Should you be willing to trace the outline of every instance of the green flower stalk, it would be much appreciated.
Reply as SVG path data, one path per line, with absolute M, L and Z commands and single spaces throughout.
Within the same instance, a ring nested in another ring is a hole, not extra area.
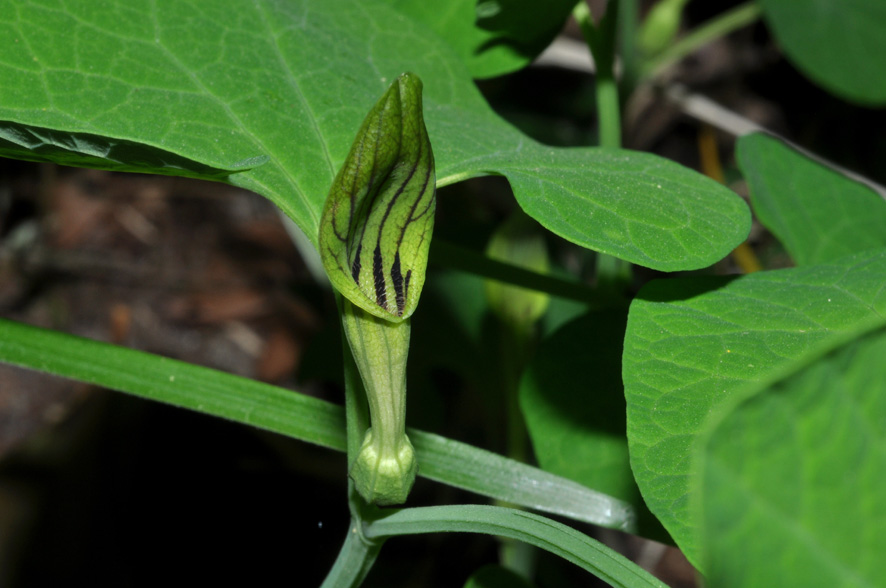
M 371 423 L 349 472 L 359 493 L 369 502 L 381 505 L 404 503 L 418 472 L 414 451 L 405 431 L 406 369 L 410 329 L 409 318 L 416 308 L 425 277 L 435 206 L 435 183 L 434 160 L 422 113 L 421 82 L 414 74 L 406 73 L 399 76 L 365 118 L 345 162 L 336 177 L 326 201 L 320 225 L 319 244 L 321 258 L 330 280 L 343 297 L 341 308 L 343 327 L 367 394 Z

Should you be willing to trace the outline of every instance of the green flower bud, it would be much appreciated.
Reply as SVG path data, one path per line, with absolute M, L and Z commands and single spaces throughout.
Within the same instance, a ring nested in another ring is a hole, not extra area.
M 678 32 L 684 7 L 688 0 L 659 0 L 649 11 L 642 25 L 639 35 L 639 44 L 642 51 L 648 56 L 656 55 L 669 46 L 675 38 Z
M 371 423 L 349 472 L 359 493 L 368 501 L 382 506 L 405 502 L 418 470 L 414 450 L 405 432 L 406 370 L 410 329 L 409 318 L 415 310 L 424 281 L 435 208 L 435 181 L 434 160 L 422 113 L 421 82 L 413 73 L 400 75 L 366 117 L 327 198 L 320 224 L 319 247 L 324 267 L 332 283 L 344 298 L 341 306 L 343 327 L 367 394 Z
M 361 127 L 345 162 L 336 177 L 325 204 L 320 226 L 319 242 L 321 258 L 332 283 L 351 302 L 373 315 L 395 322 L 405 320 L 414 312 L 424 282 L 435 207 L 435 179 L 434 160 L 422 113 L 422 83 L 415 74 L 403 73 L 390 87 L 370 112 Z
M 522 211 L 518 211 L 504 222 L 493 234 L 487 247 L 486 253 L 489 258 L 501 261 L 543 274 L 548 272 L 549 264 L 545 242 L 536 222 Z M 536 323 L 546 312 L 549 302 L 549 294 L 493 280 L 487 280 L 485 284 L 486 297 L 491 310 L 516 333 L 528 334 Z

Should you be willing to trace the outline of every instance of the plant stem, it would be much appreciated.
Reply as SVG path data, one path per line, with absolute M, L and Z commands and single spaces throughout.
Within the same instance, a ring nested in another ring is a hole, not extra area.
M 618 33 L 618 41 L 619 55 L 621 59 L 621 83 L 622 95 L 629 96 L 633 91 L 637 80 L 639 66 L 637 52 L 637 27 L 639 19 L 638 0 L 618 0 L 619 4 Z
M 370 427 L 368 404 L 362 381 L 345 333 L 343 324 L 340 323 L 343 359 L 345 391 L 345 407 L 347 438 L 347 452 L 348 470 L 352 467 L 360 449 L 365 431 Z M 339 313 L 343 312 L 344 299 L 336 291 L 335 296 Z
M 504 440 L 508 457 L 517 461 L 524 462 L 528 461 L 528 434 L 522 411 L 519 404 L 519 382 L 529 358 L 535 323 L 529 325 L 512 323 L 504 320 L 498 320 L 495 341 L 498 353 L 498 375 L 496 379 L 500 387 L 498 397 L 506 411 Z M 531 581 L 533 576 L 537 555 L 534 547 L 513 539 L 501 537 L 499 541 L 499 558 L 502 566 Z M 521 505 L 516 505 L 505 501 L 497 500 L 493 503 L 499 506 L 519 509 Z
M 761 16 L 761 10 L 756 1 L 751 0 L 708 21 L 692 31 L 659 55 L 645 63 L 640 72 L 641 79 L 647 79 L 657 77 L 666 69 L 708 43 L 756 21 Z
M 573 15 L 580 27 L 594 59 L 596 66 L 595 86 L 596 90 L 600 146 L 618 149 L 621 145 L 621 121 L 618 88 L 614 73 L 615 46 L 618 2 L 610 0 L 605 14 L 601 20 L 598 28 L 594 26 L 589 8 L 584 1 L 576 5 Z
M 383 541 L 371 541 L 365 538 L 362 532 L 362 522 L 357 518 L 352 518 L 345 541 L 332 568 L 320 588 L 350 588 L 359 586 L 371 568 L 382 546 Z
M 623 19 L 636 20 L 637 9 L 635 0 L 628 0 L 626 13 L 619 15 L 620 0 L 609 0 L 605 13 L 600 21 L 598 29 L 594 27 L 589 8 L 584 0 L 574 8 L 573 15 L 580 27 L 591 52 L 596 66 L 595 82 L 599 128 L 599 143 L 601 147 L 617 149 L 621 147 L 621 108 L 618 85 L 614 72 L 615 53 L 619 21 Z M 623 38 L 623 45 L 630 45 L 631 49 L 628 56 L 632 63 L 634 58 L 633 44 L 636 35 L 634 29 L 628 25 L 629 38 Z M 599 252 L 598 259 L 602 260 L 610 256 Z M 609 263 L 607 267 L 615 264 Z
M 322 584 L 322 588 L 350 588 L 359 586 L 371 568 L 381 548 L 383 541 L 371 541 L 363 535 L 362 528 L 364 515 L 378 513 L 362 500 L 354 488 L 354 481 L 348 480 L 348 505 L 352 517 L 344 543 L 332 568 Z M 342 325 L 341 330 L 345 391 L 345 406 L 347 441 L 348 472 L 355 461 L 360 449 L 363 435 L 370 425 L 367 400 L 359 372 Z M 342 306 L 347 303 L 336 291 L 335 297 L 339 312 L 343 311 Z
M 584 284 L 537 273 L 511 264 L 498 261 L 466 248 L 435 238 L 431 246 L 431 262 L 436 265 L 460 271 L 546 293 L 558 297 L 584 303 L 593 308 L 610 308 L 623 305 L 625 302 L 600 295 Z

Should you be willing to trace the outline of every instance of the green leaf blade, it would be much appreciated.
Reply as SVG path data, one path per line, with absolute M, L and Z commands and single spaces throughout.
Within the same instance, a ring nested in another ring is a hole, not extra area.
M 743 137 L 738 141 L 737 154 L 741 168 L 749 183 L 753 207 L 761 222 L 774 233 L 785 246 L 798 266 L 834 260 L 849 254 L 886 246 L 886 201 L 873 191 L 803 156 L 774 138 L 758 134 Z
M 641 265 L 663 271 L 698 269 L 719 261 L 747 237 L 751 222 L 749 209 L 734 193 L 716 182 L 682 166 L 651 154 L 598 148 L 560 149 L 533 144 L 523 146 L 541 166 L 516 165 L 504 159 L 497 161 L 496 167 L 506 175 L 523 210 L 548 229 L 573 243 Z
M 596 149 L 554 149 L 537 144 L 497 117 L 485 102 L 456 53 L 427 27 L 382 3 L 366 0 L 357 11 L 347 0 L 240 0 L 196 6 L 173 1 L 131 2 L 100 12 L 88 3 L 66 4 L 56 0 L 24 5 L 0 0 L 14 47 L 0 58 L 0 87 L 6 89 L 0 99 L 0 120 L 72 134 L 85 133 L 157 148 L 217 170 L 260 156 L 268 156 L 268 163 L 227 177 L 225 181 L 268 197 L 293 219 L 315 246 L 324 199 L 366 113 L 398 74 L 412 70 L 425 81 L 424 106 L 440 184 L 488 174 L 506 174 L 522 207 L 546 227 L 580 245 L 665 271 L 703 267 L 721 258 L 747 235 L 748 213 L 738 196 L 674 162 L 628 151 L 604 153 Z
M 713 586 L 816 585 L 827 586 L 879 586 L 886 575 L 886 563 L 882 558 L 886 537 L 882 531 L 886 516 L 886 436 L 882 421 L 886 411 L 886 330 L 882 329 L 830 348 L 829 352 L 797 363 L 785 376 L 747 389 L 742 400 L 722 411 L 724 417 L 710 422 L 710 437 L 698 455 L 703 487 L 700 503 L 708 576 Z M 738 549 L 744 554 L 740 560 L 734 556 Z
M 562 557 L 599 577 L 613 586 L 626 588 L 644 586 L 665 588 L 665 585 L 638 566 L 604 545 L 569 527 L 555 521 L 523 511 L 495 506 L 467 505 L 451 505 L 405 509 L 376 520 L 366 526 L 365 533 L 369 538 L 381 538 L 406 534 L 451 532 L 485 533 L 523 541 Z
M 497 0 L 477 3 L 477 0 L 446 0 L 430 3 L 419 0 L 388 0 L 389 4 L 432 29 L 450 44 L 475 78 L 489 78 L 512 72 L 525 67 L 543 51 L 563 28 L 575 3 L 573 0 L 551 0 L 542 4 L 531 0 Z
M 279 70 L 283 31 L 300 13 L 296 6 L 274 3 L 256 5 L 211 3 L 196 9 L 177 2 L 128 2 L 97 10 L 95 4 L 49 2 L 21 4 L 3 0 L 0 9 L 8 18 L 10 45 L 18 48 L 0 58 L 0 85 L 18 90 L 4 93 L 0 102 L 0 120 L 76 135 L 89 134 L 161 150 L 217 170 L 259 156 L 269 156 L 269 164 L 226 180 L 270 197 L 314 239 L 321 204 L 334 172 L 314 120 L 293 114 L 292 105 L 305 105 L 304 91 L 289 72 Z M 127 168 L 157 174 L 159 169 L 145 165 L 142 158 L 126 161 Z M 282 163 L 295 161 L 312 173 L 291 175 Z
M 420 460 L 419 476 L 476 492 L 482 487 L 481 494 L 503 501 L 631 533 L 636 530 L 636 514 L 631 504 L 591 489 L 576 482 L 500 456 L 494 453 L 430 433 L 408 429 Z
M 253 426 L 340 451 L 347 450 L 344 413 L 340 406 L 295 392 L 218 371 L 155 355 L 0 319 L 0 361 L 101 386 Z M 557 476 L 484 450 L 430 433 L 409 429 L 408 433 L 415 446 L 421 466 L 419 475 L 482 495 L 583 521 L 628 531 L 633 530 L 635 517 L 630 505 Z
M 690 516 L 689 503 L 691 492 L 691 450 L 709 415 L 745 385 L 761 379 L 828 340 L 867 325 L 883 321 L 886 314 L 886 293 L 882 286 L 886 268 L 886 249 L 803 268 L 756 273 L 729 281 L 713 279 L 671 280 L 649 283 L 631 305 L 625 341 L 622 372 L 627 403 L 627 429 L 632 468 L 645 501 L 690 560 L 700 567 L 698 535 Z
M 829 91 L 845 99 L 872 106 L 886 104 L 886 78 L 882 74 L 886 61 L 886 37 L 882 33 L 886 20 L 886 4 L 878 0 L 761 0 L 760 4 L 767 22 L 787 55 L 806 75 Z
M 344 419 L 340 408 L 325 401 L 256 381 L 168 358 L 0 319 L 0 361 L 129 393 L 141 397 L 247 424 L 338 450 L 345 450 Z

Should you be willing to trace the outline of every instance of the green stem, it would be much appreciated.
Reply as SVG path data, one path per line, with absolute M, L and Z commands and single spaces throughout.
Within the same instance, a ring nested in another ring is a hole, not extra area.
M 498 261 L 476 252 L 445 241 L 436 236 L 431 247 L 431 262 L 436 265 L 460 271 L 546 293 L 561 298 L 572 300 L 586 304 L 591 308 L 610 308 L 624 305 L 623 301 L 600 295 L 584 284 L 537 273 L 511 264 Z
M 345 394 L 345 407 L 347 438 L 347 458 L 349 471 L 353 465 L 359 452 L 365 432 L 370 426 L 368 407 L 365 390 L 344 329 L 344 325 L 341 325 L 341 332 L 343 351 Z M 335 297 L 340 315 L 343 311 L 343 304 L 347 303 L 337 291 Z
M 624 20 L 636 20 L 637 7 L 635 1 L 631 0 L 622 7 L 619 0 L 609 0 L 606 11 L 599 24 L 599 28 L 594 27 L 589 8 L 584 0 L 575 7 L 573 14 L 580 27 L 594 59 L 596 70 L 595 84 L 599 127 L 599 143 L 601 147 L 617 149 L 621 147 L 622 142 L 621 129 L 621 108 L 618 85 L 614 72 L 615 54 L 619 21 Z M 633 69 L 635 32 L 628 26 L 630 37 L 623 38 L 623 45 L 630 45 L 631 49 L 627 56 Z M 628 77 L 630 88 L 633 83 L 633 72 Z M 607 254 L 599 253 L 599 259 L 607 258 Z M 626 12 L 620 15 L 619 8 L 627 8 Z
M 573 11 L 573 15 L 580 27 L 594 59 L 596 70 L 595 83 L 599 124 L 599 142 L 602 147 L 619 148 L 621 144 L 621 120 L 618 87 L 614 72 L 614 67 L 618 2 L 612 0 L 608 3 L 606 12 L 601 20 L 598 29 L 594 26 L 589 8 L 585 2 L 579 2 Z
M 638 76 L 639 64 L 636 39 L 639 19 L 638 0 L 619 0 L 618 35 L 618 44 L 622 67 L 621 86 L 623 96 L 630 96 L 636 84 Z
M 332 568 L 320 588 L 354 588 L 360 585 L 372 566 L 382 546 L 383 541 L 371 541 L 365 538 L 362 531 L 362 522 L 356 518 L 352 518 L 344 543 Z
M 502 385 L 503 392 L 502 396 L 507 407 L 507 429 L 506 440 L 508 457 L 523 462 L 527 461 L 528 436 L 522 413 L 519 406 L 519 387 L 520 379 L 530 356 L 530 348 L 532 341 L 532 327 L 527 327 L 523 329 L 501 322 L 499 333 L 499 351 L 501 371 L 500 378 Z
M 621 134 L 618 90 L 617 85 L 613 77 L 597 80 L 597 91 L 598 111 L 600 115 L 600 130 L 599 141 L 601 147 L 619 148 L 621 144 Z
M 640 72 L 641 79 L 648 79 L 657 77 L 666 69 L 708 43 L 746 26 L 758 20 L 761 15 L 761 9 L 755 0 L 751 0 L 708 21 L 692 31 L 659 55 L 645 63 Z
M 378 510 L 364 501 L 355 490 L 353 481 L 348 482 L 348 504 L 352 517 L 344 543 L 332 568 L 322 584 L 322 588 L 355 588 L 360 585 L 374 563 L 384 541 L 372 541 L 363 536 L 363 518 L 377 517 Z M 370 426 L 367 398 L 359 371 L 348 342 L 344 324 L 341 325 L 345 392 L 345 408 L 347 440 L 348 471 L 352 467 L 356 460 L 360 450 L 364 433 Z M 335 298 L 340 313 L 344 312 L 343 305 L 351 304 L 336 292 Z
M 506 444 L 508 457 L 520 462 L 528 462 L 528 450 L 529 440 L 525 422 L 519 403 L 519 382 L 529 358 L 532 338 L 532 328 L 522 329 L 511 324 L 500 322 L 498 346 L 499 350 L 501 371 L 500 378 L 503 390 L 502 394 L 507 413 L 506 424 Z M 501 565 L 530 581 L 534 573 L 537 556 L 535 548 L 528 544 L 509 538 L 501 538 L 499 550 Z M 520 506 L 497 500 L 496 505 L 517 508 Z

